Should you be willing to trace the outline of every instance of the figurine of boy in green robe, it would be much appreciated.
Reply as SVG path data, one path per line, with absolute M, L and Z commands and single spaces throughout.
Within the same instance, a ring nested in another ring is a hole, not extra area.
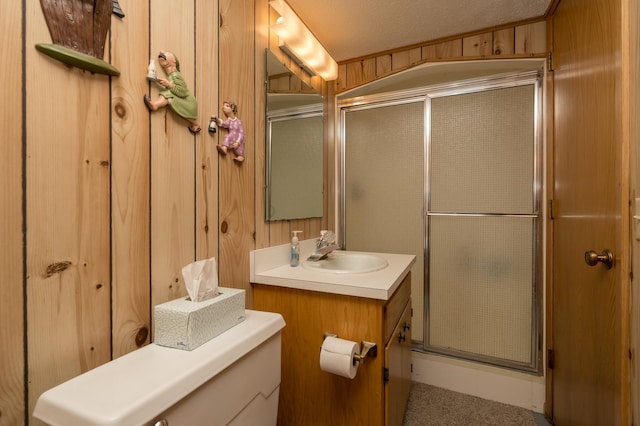
M 145 104 L 151 113 L 168 105 L 175 113 L 189 122 L 188 130 L 193 134 L 197 134 L 202 130 L 197 120 L 197 102 L 194 96 L 189 90 L 180 72 L 180 65 L 178 60 L 172 52 L 164 51 L 160 51 L 158 55 L 158 61 L 167 76 L 166 79 L 156 77 L 155 81 L 165 89 L 160 92 L 157 100 L 151 100 L 150 96 L 145 94 L 143 98 Z

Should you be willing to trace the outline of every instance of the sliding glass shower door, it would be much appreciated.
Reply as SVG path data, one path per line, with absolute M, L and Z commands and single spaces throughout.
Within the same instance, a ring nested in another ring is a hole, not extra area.
M 343 210 L 343 242 L 348 250 L 410 254 L 416 255 L 416 262 L 412 269 L 412 306 L 414 311 L 423 312 L 424 288 L 424 183 L 425 99 L 421 98 L 389 102 L 382 105 L 367 105 L 347 110 L 344 134 L 348 143 L 343 145 L 344 163 L 342 185 L 346 206 Z M 422 323 L 414 324 L 412 332 L 419 337 L 422 333 Z
M 341 229 L 347 249 L 354 250 L 413 253 L 419 261 L 412 272 L 413 336 L 423 340 L 414 342 L 414 349 L 538 373 L 540 366 L 539 330 L 542 230 L 541 201 L 540 87 L 537 73 L 527 74 L 423 89 L 416 91 L 357 100 L 357 105 L 341 105 Z
M 429 94 L 430 127 L 428 142 L 427 278 L 428 290 L 425 348 L 429 351 L 526 370 L 537 370 L 536 284 L 539 274 L 539 238 L 541 231 L 539 192 L 541 186 L 536 122 L 537 78 L 517 83 L 510 80 L 487 86 L 451 89 Z

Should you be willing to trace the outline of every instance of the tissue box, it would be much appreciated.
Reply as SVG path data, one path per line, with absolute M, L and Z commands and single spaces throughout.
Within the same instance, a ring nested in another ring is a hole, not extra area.
M 218 287 L 218 295 L 210 299 L 199 302 L 192 302 L 188 296 L 183 298 L 156 305 L 154 309 L 154 343 L 163 346 L 186 350 L 192 350 L 243 321 L 245 317 L 245 289 L 240 289 Z

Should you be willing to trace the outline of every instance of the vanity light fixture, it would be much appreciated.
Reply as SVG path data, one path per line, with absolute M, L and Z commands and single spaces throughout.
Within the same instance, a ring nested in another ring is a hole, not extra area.
M 274 0 L 269 2 L 270 6 L 280 15 L 275 24 L 271 25 L 271 30 L 278 35 L 280 41 L 279 45 L 282 50 L 293 59 L 307 72 L 311 75 L 320 75 L 324 80 L 329 81 L 335 80 L 338 75 L 338 66 L 336 62 L 295 13 L 284 0 Z

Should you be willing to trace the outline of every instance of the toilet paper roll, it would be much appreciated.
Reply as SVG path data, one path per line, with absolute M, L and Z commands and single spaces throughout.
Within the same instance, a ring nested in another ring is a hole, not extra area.
M 320 366 L 322 370 L 327 372 L 351 379 L 355 377 L 357 372 L 359 363 L 355 360 L 354 355 L 359 352 L 359 345 L 355 342 L 334 337 L 326 337 L 322 345 L 320 356 Z

